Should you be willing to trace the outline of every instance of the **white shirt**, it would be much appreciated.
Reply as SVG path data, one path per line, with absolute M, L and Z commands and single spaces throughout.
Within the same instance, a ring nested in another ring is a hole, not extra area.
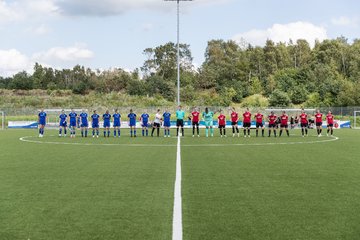
M 159 123 L 161 122 L 160 118 L 161 120 L 161 114 L 160 113 L 156 113 L 154 123 Z

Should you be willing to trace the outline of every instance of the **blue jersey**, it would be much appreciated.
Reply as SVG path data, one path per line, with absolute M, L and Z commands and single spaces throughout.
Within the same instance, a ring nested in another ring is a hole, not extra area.
M 129 122 L 130 126 L 135 126 L 136 124 L 136 114 L 134 113 L 130 113 L 128 114 Z
M 38 114 L 39 118 L 39 124 L 44 125 L 45 125 L 46 121 L 46 116 L 48 115 L 44 112 L 41 112 Z
M 120 121 L 121 115 L 119 113 L 115 113 L 114 115 L 113 113 L 114 124 L 113 125 L 118 127 L 119 125 L 120 127 Z
M 104 122 L 110 122 L 111 116 L 112 115 L 106 113 L 104 114 L 103 115 Z
M 97 114 L 93 114 L 91 117 L 93 125 L 94 124 L 98 124 L 99 122 L 99 118 L 101 117 Z
M 83 112 L 78 116 L 80 116 L 81 124 L 80 126 L 83 127 L 88 127 L 88 114 L 84 112 Z
M 70 122 L 71 127 L 72 126 L 76 126 L 77 113 L 71 112 L 70 114 L 69 112 Z
M 67 115 L 65 114 L 60 114 L 59 117 L 60 121 L 59 125 L 62 127 L 66 127 L 67 125 L 66 118 L 67 120 Z
M 170 127 L 170 123 L 171 113 L 167 112 L 166 111 L 163 115 L 164 122 L 164 126 L 166 127 Z
M 144 123 L 148 123 L 149 117 L 150 116 L 146 113 L 145 113 L 141 115 L 142 122 Z

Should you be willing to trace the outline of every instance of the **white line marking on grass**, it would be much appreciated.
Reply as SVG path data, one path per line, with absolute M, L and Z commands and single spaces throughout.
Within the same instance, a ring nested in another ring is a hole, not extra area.
M 331 139 L 315 141 L 301 142 L 282 142 L 260 143 L 246 143 L 240 144 L 242 143 L 236 144 L 195 144 L 181 145 L 184 147 L 215 147 L 234 146 L 257 146 L 276 145 L 288 145 L 307 144 L 311 144 L 320 143 L 331 142 L 339 140 L 339 138 L 337 137 L 332 136 Z
M 172 240 L 182 240 L 183 236 L 182 229 L 182 207 L 181 186 L 181 154 L 180 139 L 180 135 L 178 138 L 177 147 L 176 168 L 175 186 L 174 193 L 174 198 L 173 219 L 173 229 Z
M 21 141 L 31 143 L 42 144 L 65 145 L 89 146 L 109 146 L 132 147 L 173 147 L 177 145 L 171 144 L 150 144 L 142 143 L 144 144 L 130 143 L 91 143 L 69 142 L 62 142 L 46 141 L 34 140 L 38 138 L 35 136 L 26 136 L 18 139 Z M 327 139 L 314 141 L 290 142 L 276 142 L 277 140 L 274 140 L 275 142 L 261 143 L 240 143 L 236 144 L 232 143 L 206 144 L 192 144 L 180 145 L 183 147 L 216 147 L 247 146 L 259 146 L 278 145 L 282 145 L 313 144 L 331 142 L 339 140 L 339 138 L 334 136 Z M 97 142 L 97 139 L 93 140 Z M 52 137 L 57 137 L 55 136 L 49 136 Z
M 87 146 L 114 146 L 133 147 L 173 147 L 177 145 L 171 144 L 142 144 L 132 143 L 124 144 L 118 143 L 120 144 L 113 143 L 115 144 L 109 143 L 88 143 L 68 142 L 59 142 L 45 141 L 33 140 L 29 140 L 32 138 L 36 138 L 38 137 L 30 136 L 27 136 L 19 138 L 20 141 L 31 143 L 44 144 L 63 145 L 68 145 Z

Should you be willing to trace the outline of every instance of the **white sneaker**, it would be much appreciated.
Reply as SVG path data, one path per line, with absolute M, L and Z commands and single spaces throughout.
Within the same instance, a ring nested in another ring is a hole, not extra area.
M 212 137 L 215 135 L 211 134 L 211 138 Z
M 223 136 L 224 135 L 221 135 L 221 139 Z
M 224 135 L 225 138 L 228 136 Z
M 249 138 L 252 136 L 248 135 Z
M 238 134 L 237 134 L 239 138 L 240 136 L 239 132 Z
M 244 138 L 246 138 L 246 135 L 244 135 Z
M 200 135 L 196 135 L 199 137 L 200 137 Z
M 60 137 L 63 135 L 59 134 L 59 138 Z
M 96 137 L 99 138 L 98 134 Z
M 94 134 L 92 137 L 95 138 Z
M 194 135 L 191 136 L 194 137 Z
M 236 135 L 234 134 L 231 136 L 234 137 Z

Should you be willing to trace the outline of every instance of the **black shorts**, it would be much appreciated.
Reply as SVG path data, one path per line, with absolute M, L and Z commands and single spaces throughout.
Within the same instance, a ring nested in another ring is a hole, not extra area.
M 276 123 L 272 123 L 274 124 L 269 124 L 269 126 L 267 127 L 272 128 L 276 128 Z
M 256 128 L 262 128 L 263 127 L 263 123 L 256 123 Z
M 333 127 L 333 124 L 329 124 L 326 126 L 330 127 Z
M 238 122 L 231 122 L 232 127 L 233 126 L 238 125 Z
M 243 123 L 243 127 L 246 128 L 250 128 L 251 127 L 251 123 Z
M 225 125 L 220 125 L 217 127 L 221 128 L 225 128 Z
M 316 122 L 316 126 L 319 126 L 317 127 L 322 126 L 322 122 Z
M 301 123 L 301 128 L 305 128 L 308 127 L 308 123 Z
M 153 128 L 160 128 L 160 123 L 153 123 Z
M 283 128 L 288 128 L 288 124 L 281 124 L 280 127 Z
M 183 127 L 184 126 L 184 122 L 183 119 L 177 119 L 176 126 L 179 127 Z
M 199 122 L 192 122 L 193 127 L 194 126 L 198 126 L 197 127 L 199 126 Z

